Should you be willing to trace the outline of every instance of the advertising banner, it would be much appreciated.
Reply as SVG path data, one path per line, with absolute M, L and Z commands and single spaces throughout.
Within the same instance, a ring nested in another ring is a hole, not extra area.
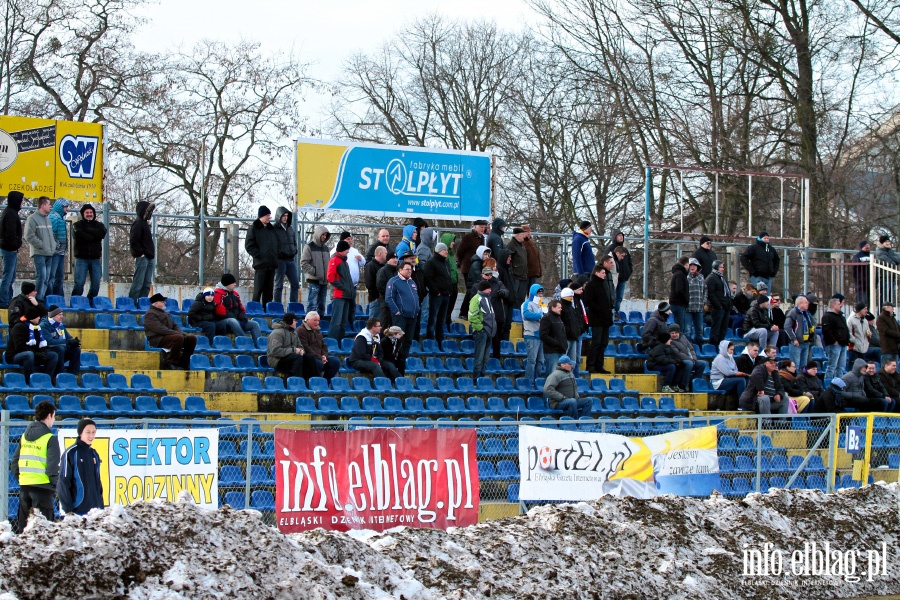
M 11 191 L 21 191 L 28 199 L 44 196 L 54 199 L 62 197 L 74 201 L 102 202 L 103 164 L 103 128 L 101 124 L 9 116 L 0 116 L 0 196 L 6 196 Z
M 316 431 L 275 428 L 276 459 L 276 519 L 279 530 L 289 533 L 321 528 L 335 530 L 369 529 L 379 531 L 402 525 L 411 527 L 441 529 L 474 524 L 478 522 L 479 494 L 476 454 L 476 433 L 474 429 L 395 429 L 375 428 L 350 431 Z
M 642 438 L 631 438 L 619 435 L 521 426 L 519 452 L 521 477 L 519 497 L 525 501 L 550 500 L 573 501 L 595 499 L 603 494 L 647 498 L 662 494 L 707 496 L 719 485 L 716 427 L 709 427 L 684 430 Z
M 298 140 L 296 150 L 296 196 L 299 209 L 399 217 L 430 217 L 435 219 L 468 220 L 489 217 L 491 210 L 491 156 L 486 153 L 315 140 Z
M 175 502 L 182 491 L 190 492 L 195 502 L 202 507 L 214 509 L 218 507 L 218 429 L 191 430 L 183 429 L 159 430 L 113 430 L 100 428 L 92 445 L 101 459 L 101 476 L 105 505 L 130 505 L 142 500 L 163 499 Z M 77 431 L 65 429 L 58 434 L 62 452 L 77 441 Z

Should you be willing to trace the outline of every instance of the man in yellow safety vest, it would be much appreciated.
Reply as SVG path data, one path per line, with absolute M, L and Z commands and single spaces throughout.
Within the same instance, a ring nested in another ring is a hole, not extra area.
M 33 508 L 39 509 L 47 520 L 54 521 L 54 493 L 56 488 L 60 461 L 60 452 L 57 436 L 51 431 L 55 421 L 56 409 L 52 402 L 42 401 L 35 408 L 35 420 L 30 423 L 21 438 L 19 447 L 12 456 L 11 467 L 12 474 L 17 477 L 20 485 L 18 516 L 15 530 L 17 534 L 23 531 Z

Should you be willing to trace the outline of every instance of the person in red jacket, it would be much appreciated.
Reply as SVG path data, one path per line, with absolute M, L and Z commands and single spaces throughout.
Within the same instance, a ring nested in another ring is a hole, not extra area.
M 213 300 L 215 307 L 215 313 L 216 321 L 223 322 L 229 331 L 237 336 L 251 335 L 254 342 L 261 336 L 261 329 L 258 323 L 248 319 L 245 308 L 236 289 L 237 283 L 235 276 L 229 273 L 225 273 L 215 288 Z
M 334 255 L 330 259 L 327 270 L 327 281 L 333 285 L 333 295 L 332 312 L 328 335 L 339 342 L 343 339 L 347 322 L 355 316 L 349 314 L 350 305 L 355 305 L 355 288 L 347 261 L 350 245 L 346 240 L 341 240 L 336 246 Z

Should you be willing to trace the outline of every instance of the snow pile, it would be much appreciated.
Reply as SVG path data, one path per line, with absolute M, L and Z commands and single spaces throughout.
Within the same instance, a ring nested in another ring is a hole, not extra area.
M 735 501 L 716 496 L 702 500 L 669 496 L 646 500 L 606 497 L 595 502 L 534 508 L 528 515 L 444 532 L 401 528 L 384 534 L 346 534 L 322 531 L 286 536 L 263 524 L 257 511 L 203 510 L 186 501 L 177 503 L 153 502 L 95 512 L 85 518 L 71 517 L 58 524 L 35 519 L 19 538 L 0 528 L 0 599 L 75 597 L 165 600 L 180 598 L 497 598 L 656 597 L 679 598 L 831 598 L 900 593 L 898 485 L 842 491 L 831 496 L 808 490 L 780 490 Z M 744 550 L 770 543 L 785 554 L 784 569 L 790 572 L 792 551 L 803 549 L 806 542 L 828 543 L 839 551 L 864 550 L 854 565 L 856 577 L 744 576 Z M 887 575 L 868 577 L 865 549 L 881 549 L 884 541 L 888 549 Z

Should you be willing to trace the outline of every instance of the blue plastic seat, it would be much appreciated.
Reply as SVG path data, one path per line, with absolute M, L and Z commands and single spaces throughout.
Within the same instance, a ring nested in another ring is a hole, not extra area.
M 112 315 L 104 313 L 98 313 L 94 315 L 94 329 L 108 329 L 112 330 L 121 329 L 125 328 L 117 325 Z
M 248 301 L 245 305 L 245 311 L 248 316 L 265 316 L 266 312 L 261 302 L 255 301 Z
M 157 417 L 162 416 L 162 412 L 158 406 L 156 398 L 151 396 L 141 395 L 135 399 L 135 411 L 140 414 L 147 417 Z
M 213 368 L 207 355 L 203 354 L 192 354 L 190 358 L 190 370 L 207 371 Z M 223 355 L 217 355 L 213 358 L 217 358 Z
M 274 394 L 282 394 L 287 393 L 284 381 L 281 377 L 275 376 L 266 376 L 264 382 L 263 388 L 265 393 Z
M 182 406 L 181 399 L 175 396 L 167 395 L 160 398 L 160 410 L 168 416 L 173 416 L 184 417 L 189 415 L 189 411 L 185 410 Z
M 63 395 L 59 397 L 58 413 L 62 415 L 69 415 L 80 416 L 85 414 L 82 408 L 81 401 L 79 397 L 72 395 Z
M 153 386 L 152 381 L 148 375 L 141 373 L 134 373 L 131 378 L 131 387 L 133 390 L 148 391 L 154 393 L 159 393 L 163 394 L 167 391 L 162 388 L 157 388 Z
M 92 299 L 93 308 L 97 310 L 97 311 L 110 313 L 115 312 L 119 312 L 119 310 L 115 308 L 110 298 L 103 296 L 97 296 Z
M 368 378 L 364 377 L 354 377 L 352 380 L 352 388 L 354 392 L 365 393 L 372 393 L 375 391 L 372 386 L 372 382 Z
M 222 487 L 242 487 L 246 485 L 246 481 L 240 468 L 233 465 L 227 465 L 220 468 L 219 475 L 219 485 Z
M 89 395 L 85 397 L 83 414 L 87 416 L 110 416 L 113 414 L 108 407 L 106 401 L 102 396 L 94 395 Z
M 116 416 L 122 416 L 135 418 L 143 415 L 138 414 L 133 405 L 130 397 L 119 395 L 115 395 L 110 398 L 109 405 L 109 412 Z
M 220 417 L 220 411 L 211 410 L 206 407 L 205 400 L 204 398 L 197 396 L 187 396 L 185 399 L 185 410 L 189 412 L 190 415 L 195 416 Z
M 362 406 L 361 411 L 365 414 L 375 415 L 385 412 L 380 399 L 374 396 L 364 396 L 362 399 Z
M 259 377 L 253 376 L 242 376 L 242 384 L 241 391 L 244 392 L 257 393 L 261 393 L 263 390 L 262 382 L 260 381 Z
M 343 377 L 334 377 L 331 381 L 331 389 L 336 392 L 343 393 L 348 393 L 352 392 L 352 389 L 349 380 Z
M 280 302 L 275 301 L 271 301 L 266 304 L 265 310 L 266 314 L 274 316 L 281 318 L 285 313 L 284 305 Z
M 351 396 L 343 396 L 340 400 L 340 412 L 347 415 L 359 415 L 364 413 L 360 405 L 359 397 Z
M 239 510 L 244 510 L 246 507 L 246 497 L 244 492 L 232 491 L 227 491 L 224 496 L 224 503 L 234 509 Z
M 251 494 L 251 502 L 250 507 L 257 510 L 264 511 L 275 511 L 275 502 L 272 492 L 264 490 L 254 490 Z

